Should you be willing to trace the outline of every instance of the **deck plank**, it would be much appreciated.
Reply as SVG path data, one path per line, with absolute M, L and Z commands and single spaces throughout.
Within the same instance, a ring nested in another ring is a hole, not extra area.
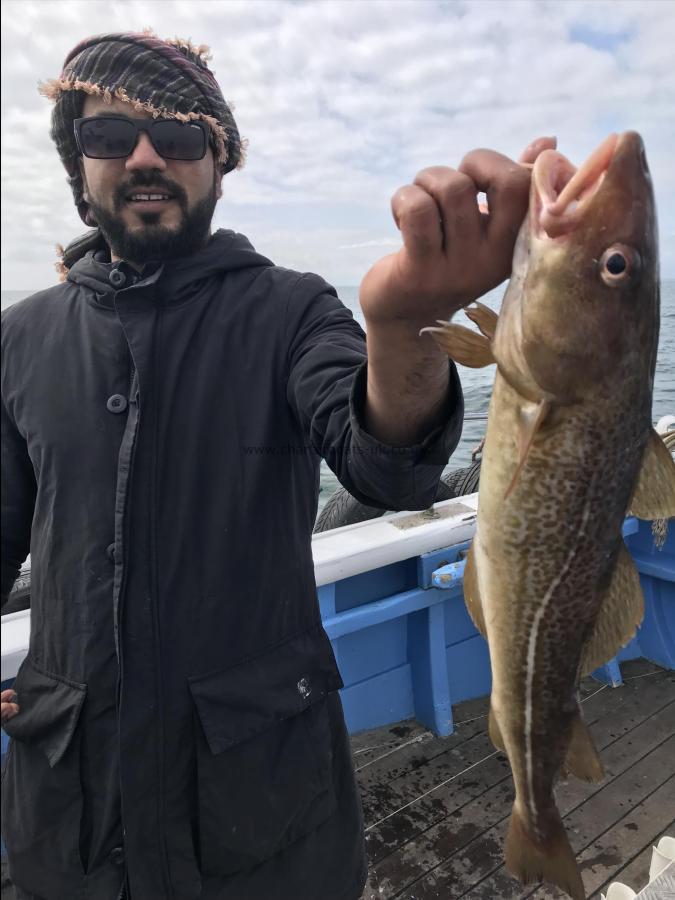
M 651 806 L 657 807 L 665 802 L 664 798 L 668 791 L 669 773 L 675 753 L 675 736 L 671 735 L 668 739 L 612 779 L 608 764 L 608 774 L 611 780 L 569 813 L 563 803 L 559 803 L 568 835 L 579 864 L 588 893 L 598 889 L 604 882 L 595 883 L 596 874 L 595 866 L 604 860 L 604 864 L 612 867 L 608 879 L 613 881 L 613 873 L 637 852 L 628 842 L 621 848 L 592 863 L 587 862 L 590 849 L 604 840 L 604 835 L 617 828 L 620 837 L 622 825 L 627 831 L 626 837 L 639 842 L 639 850 L 663 828 L 662 815 L 657 810 L 655 821 L 660 822 L 655 831 L 648 830 L 647 834 L 640 832 L 640 826 L 632 821 L 632 812 L 641 804 L 651 800 Z M 562 898 L 566 895 L 552 888 L 531 887 L 522 891 L 501 864 L 499 870 L 465 895 L 472 900 L 509 896 L 521 898 Z M 501 830 L 505 838 L 506 828 L 505 822 Z
M 435 756 L 425 768 L 417 770 L 412 777 L 389 780 L 384 783 L 374 805 L 370 796 L 364 796 L 367 842 L 371 863 L 374 864 L 432 826 L 505 779 L 510 780 L 510 770 L 504 756 L 495 752 L 486 734 L 476 736 L 448 753 Z M 589 725 L 597 745 L 601 750 L 645 719 L 673 694 L 668 684 L 655 683 L 644 687 L 639 693 L 630 689 L 619 698 L 616 694 L 626 689 L 612 689 L 610 709 Z M 476 768 L 475 762 L 487 760 Z M 443 784 L 452 778 L 447 786 Z
M 511 774 L 503 754 L 494 754 L 479 717 L 470 738 L 458 742 L 455 734 L 444 741 L 454 743 L 443 753 L 443 739 L 435 739 L 431 747 L 409 745 L 402 750 L 407 758 L 397 761 L 372 759 L 363 796 L 367 819 L 367 839 L 371 868 L 364 900 L 414 900 L 463 897 L 509 900 L 543 890 L 535 886 L 525 893 L 503 870 L 503 841 L 513 796 Z M 669 826 L 657 816 L 639 811 L 659 804 L 659 797 L 675 771 L 675 744 L 668 743 L 675 733 L 675 674 L 642 660 L 622 666 L 626 683 L 620 689 L 604 688 L 589 679 L 583 683 L 584 713 L 608 773 L 602 785 L 586 785 L 573 780 L 561 783 L 556 794 L 579 859 L 607 833 L 616 844 L 620 830 L 612 837 L 610 832 L 634 810 L 639 825 L 616 851 L 622 857 L 603 872 L 610 881 Z M 467 718 L 464 703 L 453 710 L 457 721 Z M 597 861 L 592 866 L 595 880 L 602 874 Z M 480 710 L 480 701 L 473 701 L 473 711 Z M 647 797 L 649 784 L 655 797 Z M 377 740 L 377 731 L 368 736 Z
M 365 765 L 356 759 L 357 775 L 362 794 L 367 824 L 385 816 L 454 773 L 453 760 L 469 760 L 474 749 L 484 756 L 484 745 L 475 736 L 486 733 L 488 700 L 482 700 L 483 715 L 476 720 L 465 714 L 480 709 L 473 700 L 471 710 L 465 710 L 466 704 L 461 704 L 456 718 L 461 721 L 471 719 L 448 738 L 434 738 L 430 741 L 404 746 L 399 752 L 385 751 L 385 758 Z M 675 675 L 669 687 L 664 681 L 668 674 L 658 669 L 654 675 L 615 689 L 599 685 L 589 679 L 592 690 L 584 699 L 582 707 L 586 723 L 591 727 L 600 717 L 610 721 L 610 731 L 617 723 L 611 716 L 624 717 L 630 710 L 640 713 L 645 704 L 644 694 L 654 690 L 654 703 L 658 702 L 658 697 L 668 698 L 669 691 L 675 691 Z M 473 745 L 463 746 L 473 740 Z M 655 683 L 649 688 L 648 681 Z
M 497 872 L 477 896 L 488 898 L 507 896 L 506 890 L 513 892 L 515 884 L 502 869 L 503 844 L 513 799 L 513 781 L 509 778 L 460 810 L 453 816 L 434 826 L 371 869 L 371 887 L 376 888 L 380 897 L 393 897 L 415 884 L 415 897 L 422 888 L 416 882 L 430 870 L 443 870 L 445 878 L 436 873 L 430 883 L 436 885 L 440 880 L 448 889 L 451 881 L 457 897 L 471 889 L 481 880 Z M 567 782 L 567 796 L 557 796 L 562 815 L 577 810 L 577 817 L 566 818 L 566 825 L 576 852 L 583 848 L 611 821 L 608 816 L 621 817 L 628 784 L 641 797 L 653 766 L 660 762 L 666 769 L 672 755 L 675 759 L 675 704 L 671 704 L 671 720 L 655 724 L 651 718 L 637 728 L 646 734 L 631 734 L 616 742 L 605 754 L 607 778 L 601 786 L 578 784 L 582 791 L 578 793 L 577 783 Z M 649 736 L 660 755 L 652 760 L 649 752 L 641 769 L 632 773 L 637 757 L 645 748 L 642 738 Z M 468 872 L 464 871 L 465 857 L 475 852 L 480 859 Z M 595 804 L 589 806 L 584 795 L 592 793 L 598 797 Z M 672 744 L 662 750 L 664 737 Z
M 659 833 L 672 822 L 675 805 L 675 775 L 671 775 L 667 782 L 631 809 L 617 822 L 581 853 L 578 859 L 585 887 L 589 896 L 608 886 L 614 879 L 614 875 L 625 859 L 643 849 L 646 841 L 649 845 Z M 548 888 L 542 888 L 531 895 L 532 900 L 563 900 L 566 895 Z

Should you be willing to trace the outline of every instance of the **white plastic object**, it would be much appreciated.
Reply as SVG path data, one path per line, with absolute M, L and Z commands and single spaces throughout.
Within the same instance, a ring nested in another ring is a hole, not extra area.
M 669 864 L 675 862 L 675 837 L 665 836 L 660 839 L 657 846 L 653 848 L 649 876 L 650 883 L 654 880 L 666 869 Z
M 675 415 L 665 415 L 657 422 L 655 429 L 659 435 L 663 436 L 669 432 L 675 430 Z
M 609 887 L 606 895 L 601 893 L 602 900 L 633 900 L 637 896 L 635 891 L 623 883 L 617 882 L 613 882 Z

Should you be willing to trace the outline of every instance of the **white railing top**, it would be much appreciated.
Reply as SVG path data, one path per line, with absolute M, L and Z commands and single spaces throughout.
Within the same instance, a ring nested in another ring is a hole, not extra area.
M 459 498 L 440 502 L 429 511 L 392 513 L 377 519 L 342 527 L 313 536 L 312 543 L 316 583 L 320 586 L 400 561 L 424 553 L 468 540 L 474 533 L 478 493 Z M 28 650 L 30 630 L 30 611 L 26 610 L 2 616 L 2 666 L 1 677 L 3 681 L 14 677 Z
M 2 624 L 1 647 L 2 651 L 1 676 L 2 681 L 15 677 L 19 667 L 27 653 L 29 644 L 30 626 L 30 610 L 24 610 L 2 616 Z
M 470 495 L 437 503 L 431 510 L 419 513 L 401 512 L 314 535 L 312 541 L 316 584 L 320 586 L 400 561 L 427 552 L 460 543 L 469 539 L 474 534 L 478 496 L 476 492 Z

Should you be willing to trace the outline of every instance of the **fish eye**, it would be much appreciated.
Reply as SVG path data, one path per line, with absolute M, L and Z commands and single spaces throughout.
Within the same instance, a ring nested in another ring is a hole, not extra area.
M 606 260 L 605 265 L 606 271 L 612 275 L 619 275 L 625 271 L 628 265 L 624 256 L 619 252 L 615 252 Z
M 640 262 L 639 253 L 623 244 L 617 244 L 607 249 L 603 254 L 599 263 L 601 277 L 608 286 L 619 286 L 633 280 L 639 272 Z

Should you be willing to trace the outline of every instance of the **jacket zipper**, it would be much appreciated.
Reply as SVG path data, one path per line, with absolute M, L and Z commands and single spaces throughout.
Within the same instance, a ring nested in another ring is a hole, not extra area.
M 154 622 L 155 658 L 157 701 L 157 743 L 159 775 L 158 816 L 158 836 L 164 871 L 163 873 L 167 889 L 166 900 L 175 896 L 171 877 L 165 827 L 165 801 L 166 779 L 164 748 L 164 696 L 162 674 L 161 626 L 159 606 L 158 577 L 157 542 L 157 466 L 152 466 L 148 496 L 150 552 L 150 593 Z M 153 343 L 152 391 L 154 388 L 154 400 L 151 404 L 152 432 L 151 458 L 156 461 L 158 450 L 159 406 L 157 385 L 161 384 L 158 371 L 162 340 L 163 318 L 163 306 L 158 297 L 157 320 Z
M 117 615 L 118 636 L 116 642 L 118 665 L 117 692 L 117 712 L 118 734 L 121 735 L 121 723 L 120 716 L 122 695 L 123 673 L 123 648 L 119 635 L 121 631 L 121 618 L 123 601 L 126 590 L 126 566 L 122 579 L 118 596 Z M 138 404 L 139 385 L 136 367 L 132 355 L 129 380 L 129 392 L 128 403 Z M 134 450 L 139 423 L 138 419 L 140 411 L 138 407 L 135 411 L 136 419 L 132 445 L 129 452 L 129 473 L 127 477 L 126 495 L 129 496 Z M 117 900 L 127 900 L 128 894 L 128 875 L 125 862 L 125 868 L 124 879 Z M 123 526 L 122 545 L 125 549 L 129 546 L 126 509 L 125 508 Z M 126 841 L 126 830 L 123 826 L 123 847 Z

